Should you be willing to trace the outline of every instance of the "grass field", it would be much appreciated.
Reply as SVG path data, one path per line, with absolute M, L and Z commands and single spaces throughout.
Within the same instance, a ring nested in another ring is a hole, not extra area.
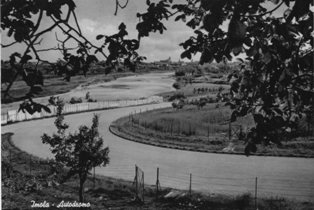
M 134 202 L 134 188 L 132 182 L 108 177 L 96 176 L 95 186 L 91 175 L 85 185 L 85 202 L 91 203 L 91 209 L 142 209 L 155 210 L 162 209 L 166 210 L 191 209 L 206 209 L 233 210 L 254 209 L 254 197 L 249 194 L 245 194 L 237 196 L 211 195 L 195 192 L 190 195 L 185 191 L 180 191 L 163 187 L 159 192 L 159 196 L 156 200 L 156 192 L 154 186 L 145 185 L 145 203 Z M 31 209 L 31 200 L 38 202 L 46 202 L 58 204 L 63 200 L 72 202 L 77 201 L 78 181 L 77 176 L 63 183 L 58 183 L 57 179 L 51 174 L 53 164 L 48 160 L 44 160 L 31 156 L 15 147 L 10 138 L 11 134 L 7 133 L 2 135 L 1 148 L 2 146 L 2 181 L 2 209 Z M 258 198 L 258 208 L 261 210 L 275 210 L 280 209 L 303 210 L 313 209 L 314 205 L 313 203 L 288 200 L 281 198 L 271 197 L 273 198 Z M 165 197 L 171 193 L 178 195 Z M 48 209 L 57 209 L 55 206 Z M 59 171 L 59 173 L 65 173 L 65 171 Z
M 255 123 L 250 115 L 239 119 L 235 122 L 231 124 L 229 128 L 229 122 L 231 111 L 228 107 L 221 105 L 213 104 L 209 104 L 200 109 L 192 105 L 188 105 L 179 110 L 169 108 L 134 114 L 134 115 L 122 118 L 113 123 L 112 130 L 127 139 L 153 145 L 187 150 L 220 153 L 228 153 L 243 154 L 245 145 L 244 140 L 239 140 L 240 136 L 240 131 L 245 132 Z M 258 149 L 256 155 L 285 156 L 304 157 L 314 157 L 314 137 L 300 137 L 288 141 L 283 140 L 281 146 L 275 145 L 258 145 Z M 230 128 L 230 138 L 229 135 L 229 130 Z
M 41 88 L 44 90 L 35 95 L 35 97 L 41 97 L 54 95 L 68 92 L 73 89 L 80 85 L 89 85 L 102 82 L 106 82 L 114 80 L 120 77 L 134 75 L 133 73 L 128 72 L 124 73 L 115 73 L 108 75 L 103 74 L 95 75 L 88 75 L 86 78 L 82 75 L 73 76 L 70 82 L 63 80 L 62 77 L 54 77 L 44 80 L 44 86 Z M 13 84 L 9 93 L 11 97 L 9 98 L 3 98 L 3 93 L 1 94 L 2 104 L 11 103 L 11 102 L 23 100 L 23 97 L 29 92 L 29 88 L 24 81 L 18 80 Z M 5 90 L 6 86 L 2 84 L 2 90 Z

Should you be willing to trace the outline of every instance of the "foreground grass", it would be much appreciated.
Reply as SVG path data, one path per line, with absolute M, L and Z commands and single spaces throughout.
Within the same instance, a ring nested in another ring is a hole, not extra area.
M 59 183 L 55 177 L 59 175 L 52 173 L 54 166 L 49 160 L 43 160 L 27 154 L 14 146 L 10 139 L 11 133 L 2 134 L 2 181 L 2 209 L 31 209 L 31 201 L 42 202 L 44 201 L 57 204 L 63 201 L 77 202 L 78 181 L 75 177 L 63 183 Z M 145 203 L 139 203 L 134 201 L 134 194 L 132 182 L 108 177 L 96 176 L 95 185 L 91 176 L 87 181 L 85 188 L 85 201 L 91 204 L 91 209 L 167 209 L 211 209 L 224 210 L 231 209 L 235 210 L 254 209 L 254 199 L 250 194 L 246 194 L 233 197 L 221 195 L 214 196 L 193 192 L 190 196 L 187 192 L 164 188 L 160 192 L 157 200 L 156 193 L 153 186 L 145 186 Z M 267 199 L 258 199 L 258 208 L 261 210 L 283 209 L 300 210 L 308 210 L 314 208 L 314 203 L 293 201 L 277 198 L 269 198 Z M 166 196 L 170 191 L 177 196 Z M 51 207 L 47 209 L 58 209 L 55 207 Z M 58 208 L 61 209 L 72 209 L 70 208 Z
M 180 110 L 176 110 L 172 108 L 161 109 L 137 114 L 119 119 L 112 124 L 111 129 L 114 133 L 124 138 L 135 141 L 152 145 L 193 151 L 197 151 L 217 153 L 222 153 L 243 154 L 245 142 L 240 140 L 240 129 L 244 132 L 254 123 L 250 116 L 238 119 L 237 122 L 231 124 L 231 137 L 229 140 L 229 119 L 232 111 L 227 107 L 215 104 L 210 104 L 199 110 L 196 106 L 186 106 Z M 314 137 L 302 137 L 289 140 L 283 140 L 281 146 L 273 145 L 259 145 L 256 155 L 280 156 L 303 157 L 314 157 Z

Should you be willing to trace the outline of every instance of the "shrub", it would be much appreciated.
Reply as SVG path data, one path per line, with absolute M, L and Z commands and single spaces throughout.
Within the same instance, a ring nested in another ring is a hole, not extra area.
M 85 99 L 88 100 L 90 99 L 90 92 L 87 92 L 85 96 Z
M 178 76 L 176 77 L 181 76 L 185 76 L 185 72 L 183 71 L 177 71 L 175 72 L 175 76 Z
M 182 109 L 184 107 L 185 103 L 183 100 L 178 101 L 180 102 L 174 102 L 172 103 L 172 107 L 176 109 Z
M 97 102 L 97 100 L 95 99 L 90 98 L 86 101 L 89 102 Z
M 169 101 L 179 100 L 186 99 L 186 96 L 182 93 L 177 93 L 173 95 L 169 98 Z
M 247 193 L 240 196 L 237 196 L 235 200 L 235 206 L 239 209 L 246 209 L 250 204 L 250 200 L 252 200 L 251 194 Z
M 228 82 L 221 80 L 217 81 L 212 82 L 215 84 L 228 84 Z
M 173 85 L 173 88 L 178 89 L 182 88 L 181 87 L 179 83 L 175 82 Z
M 81 103 L 84 101 L 80 98 L 76 97 L 72 97 L 69 102 L 70 104 L 74 104 Z

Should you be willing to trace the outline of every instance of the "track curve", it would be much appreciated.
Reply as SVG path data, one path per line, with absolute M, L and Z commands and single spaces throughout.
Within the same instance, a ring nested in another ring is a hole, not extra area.
M 233 155 L 202 153 L 163 148 L 138 143 L 124 140 L 110 133 L 108 128 L 111 122 L 132 112 L 169 106 L 169 103 L 146 105 L 135 107 L 130 107 L 69 115 L 65 117 L 66 122 L 70 125 L 70 130 L 76 130 L 79 125 L 85 124 L 90 125 L 93 113 L 100 114 L 100 122 L 99 126 L 100 132 L 104 139 L 105 143 L 110 149 L 110 164 L 104 168 L 97 168 L 95 172 L 102 175 L 131 180 L 134 178 L 134 164 L 138 165 L 145 173 L 145 184 L 155 184 L 156 180 L 156 168 L 160 167 L 160 181 L 161 187 L 165 186 L 183 189 L 188 189 L 189 183 L 189 174 L 192 173 L 192 189 L 214 193 L 224 193 L 233 195 L 248 192 L 253 192 L 255 185 L 255 177 L 258 177 L 258 194 L 268 196 L 282 196 L 301 200 L 314 201 L 314 159 L 298 158 L 268 157 L 255 156 L 247 157 L 239 155 Z M 45 119 L 23 122 L 2 127 L 2 133 L 9 132 L 14 133 L 12 139 L 16 146 L 29 153 L 44 158 L 50 158 L 52 155 L 47 145 L 42 145 L 40 136 L 44 133 L 52 134 L 55 130 L 53 124 L 54 118 Z

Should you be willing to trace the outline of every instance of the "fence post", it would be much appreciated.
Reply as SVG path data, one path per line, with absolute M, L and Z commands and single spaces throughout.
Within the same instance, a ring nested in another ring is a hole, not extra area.
M 29 156 L 29 168 L 30 176 L 33 174 L 30 172 L 32 172 L 31 163 L 31 156 Z
M 190 172 L 190 180 L 189 191 L 189 195 L 191 199 L 192 184 L 192 175 Z
M 257 210 L 257 179 L 258 179 L 256 176 L 255 181 L 255 210 Z
M 175 120 L 172 120 L 171 123 L 171 128 L 170 126 L 171 131 L 171 135 L 172 137 L 173 129 L 173 121 Z
M 144 184 L 145 186 L 144 182 L 145 184 L 144 179 L 144 173 L 143 171 L 142 176 L 143 186 L 142 184 L 143 196 L 142 194 L 143 204 L 144 202 Z
M 131 116 L 132 128 L 134 125 L 134 121 L 133 114 L 132 112 Z
M 95 189 L 95 166 L 93 169 L 93 189 Z
M 136 195 L 136 200 L 138 196 L 138 174 L 137 165 L 135 165 L 135 183 L 136 187 L 135 191 Z
M 157 167 L 157 173 L 156 186 L 156 201 L 158 199 L 159 189 L 159 183 L 160 185 L 159 180 L 159 167 Z
M 231 119 L 229 122 L 229 126 L 228 133 L 229 143 L 231 140 Z
M 9 149 L 9 160 L 11 167 L 12 165 L 12 160 L 11 153 L 11 149 Z
M 209 133 L 210 128 L 210 124 L 208 124 L 207 131 L 207 136 L 209 141 L 209 139 L 210 131 Z

